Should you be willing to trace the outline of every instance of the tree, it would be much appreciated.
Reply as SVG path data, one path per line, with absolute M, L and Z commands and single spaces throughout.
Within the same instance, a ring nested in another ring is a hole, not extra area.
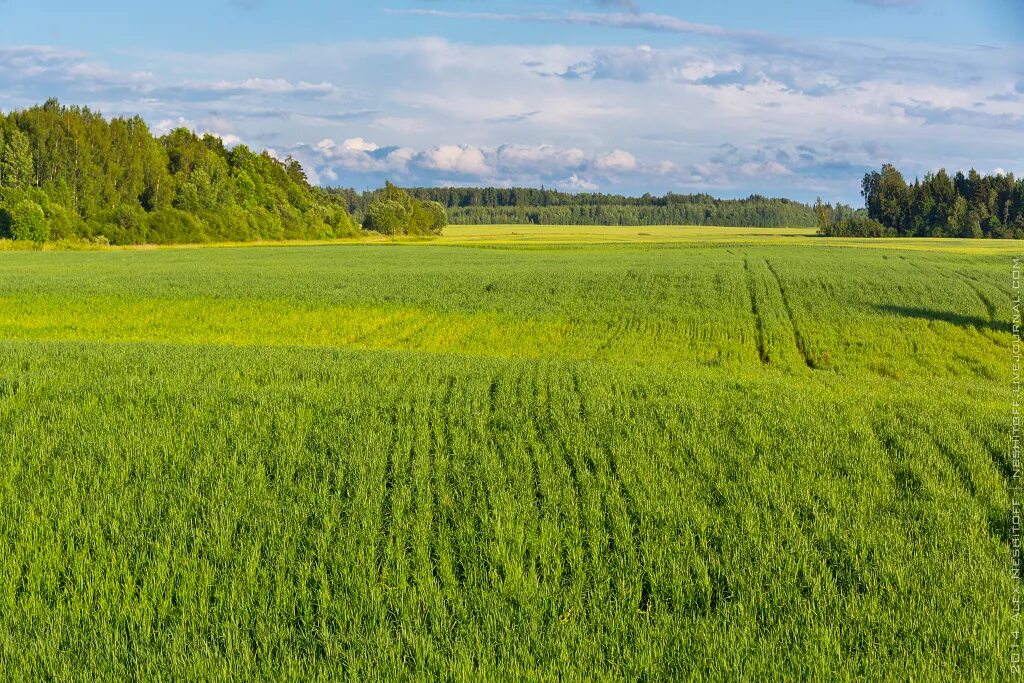
M 387 235 L 395 235 L 404 234 L 407 230 L 411 216 L 409 209 L 397 200 L 383 198 L 374 202 L 367 210 L 364 226 L 367 229 Z
M 427 217 L 426 227 L 431 234 L 437 235 L 441 235 L 444 229 L 448 226 L 449 222 L 448 214 L 442 205 L 439 202 L 433 201 L 423 203 Z
M 814 210 L 817 220 L 817 225 L 819 229 L 819 234 L 830 234 L 833 227 L 833 207 L 829 204 L 825 204 L 819 196 L 814 206 Z
M 3 153 L 0 159 L 0 177 L 2 181 L 1 186 L 16 189 L 27 189 L 32 186 L 35 174 L 30 139 L 18 129 L 14 129 L 10 133 L 3 148 Z
M 418 200 L 388 181 L 383 189 L 376 193 L 376 197 L 367 208 L 364 223 L 366 229 L 389 235 L 409 234 L 414 235 L 440 235 L 448 223 L 448 214 L 439 202 Z
M 950 214 L 949 221 L 950 232 L 955 236 L 960 237 L 969 236 L 971 231 L 969 222 L 970 220 L 970 211 L 969 204 L 965 197 L 958 195 L 954 201 L 953 208 Z
M 877 207 L 878 215 L 869 216 L 901 235 L 907 234 L 906 216 L 910 198 L 907 185 L 902 175 L 894 166 L 887 164 L 883 168 L 879 178 L 877 187 L 878 199 Z
M 21 200 L 10 211 L 11 226 L 10 230 L 14 239 L 42 243 L 49 239 L 50 231 L 42 206 L 31 200 Z

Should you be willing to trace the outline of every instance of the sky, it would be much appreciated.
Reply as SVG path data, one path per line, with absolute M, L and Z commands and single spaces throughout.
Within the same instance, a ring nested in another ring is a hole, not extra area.
M 402 185 L 544 186 L 566 190 L 631 193 L 706 192 L 725 197 L 759 194 L 859 203 L 859 182 L 865 171 L 893 162 L 911 177 L 941 168 L 1024 174 L 1024 0 L 523 0 L 385 0 L 381 2 L 234 0 L 147 2 L 0 0 L 0 111 L 24 108 L 53 97 L 114 116 L 141 114 L 157 135 L 180 125 L 301 161 L 312 182 L 367 189 L 391 180 Z

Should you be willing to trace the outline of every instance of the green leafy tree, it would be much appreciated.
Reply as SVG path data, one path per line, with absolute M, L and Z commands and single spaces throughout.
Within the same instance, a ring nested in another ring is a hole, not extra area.
M 440 203 L 433 201 L 426 201 L 412 197 L 409 193 L 387 181 L 385 187 L 376 194 L 374 199 L 366 209 L 364 224 L 366 229 L 389 235 L 440 235 L 449 222 L 446 210 Z
M 878 199 L 878 206 L 877 215 L 869 215 L 873 219 L 894 230 L 901 235 L 906 233 L 906 222 L 905 218 L 910 197 L 908 191 L 907 185 L 901 173 L 893 165 L 884 165 L 877 185 Z
M 381 198 L 368 207 L 364 224 L 364 228 L 387 235 L 398 235 L 406 233 L 411 217 L 411 212 L 407 206 L 397 200 Z
M 426 215 L 426 228 L 432 234 L 440 236 L 449 223 L 449 218 L 445 209 L 439 202 L 433 201 L 423 202 L 424 212 Z
M 34 178 L 34 166 L 30 138 L 18 129 L 13 129 L 7 137 L 0 160 L 0 178 L 2 178 L 1 186 L 16 189 L 27 189 L 32 186 Z
M 966 198 L 962 196 L 958 196 L 955 200 L 953 206 L 949 219 L 949 224 L 950 230 L 953 235 L 958 237 L 967 236 L 972 232 L 970 228 L 970 211 L 969 204 Z
M 44 212 L 41 206 L 35 202 L 27 199 L 19 202 L 10 209 L 10 232 L 15 240 L 31 241 L 37 243 L 42 243 L 49 239 L 50 233 L 49 226 Z

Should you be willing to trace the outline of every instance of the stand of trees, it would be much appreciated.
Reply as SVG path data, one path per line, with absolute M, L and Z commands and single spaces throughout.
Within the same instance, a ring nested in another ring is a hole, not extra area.
M 959 172 L 951 176 L 943 169 L 908 184 L 901 173 L 892 165 L 884 165 L 880 172 L 874 171 L 864 177 L 861 188 L 866 208 L 857 211 L 842 205 L 834 206 L 817 201 L 815 211 L 820 234 L 831 236 L 896 236 L 986 238 L 1024 238 L 1024 179 L 1015 179 L 1012 174 L 983 176 L 973 169 L 966 174 Z
M 439 235 L 448 224 L 448 214 L 439 202 L 416 199 L 390 182 L 386 182 L 385 188 L 375 194 L 373 200 L 366 209 L 363 224 L 365 229 L 388 235 Z
M 447 210 L 452 222 L 461 224 L 630 225 L 697 225 L 762 227 L 815 226 L 815 215 L 810 206 L 789 200 L 768 198 L 757 195 L 738 200 L 721 200 L 706 194 L 682 195 L 669 193 L 661 198 L 647 194 L 640 197 L 591 193 L 572 194 L 546 189 L 522 188 L 412 188 L 407 191 L 414 198 L 438 203 Z M 344 197 L 350 211 L 358 217 L 364 215 L 383 190 L 360 193 L 350 189 L 333 189 L 333 193 Z
M 359 234 L 359 227 L 351 218 L 343 199 L 309 184 L 299 163 L 289 158 L 283 162 L 240 145 L 228 150 L 221 139 L 211 135 L 199 136 L 181 127 L 160 138 L 154 137 L 141 117 L 108 119 L 86 108 L 61 106 L 55 99 L 40 106 L 0 116 L 0 237 L 41 242 L 60 239 L 85 239 L 116 244 L 175 243 L 269 239 L 325 239 Z

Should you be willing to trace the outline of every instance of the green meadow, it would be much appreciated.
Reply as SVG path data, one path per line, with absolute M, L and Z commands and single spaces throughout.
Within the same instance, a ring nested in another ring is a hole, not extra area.
M 0 672 L 6 680 L 908 680 L 996 680 L 1006 677 L 1011 634 L 1009 405 L 1012 243 L 986 240 L 826 240 L 799 229 L 466 226 L 431 241 L 0 253 Z

